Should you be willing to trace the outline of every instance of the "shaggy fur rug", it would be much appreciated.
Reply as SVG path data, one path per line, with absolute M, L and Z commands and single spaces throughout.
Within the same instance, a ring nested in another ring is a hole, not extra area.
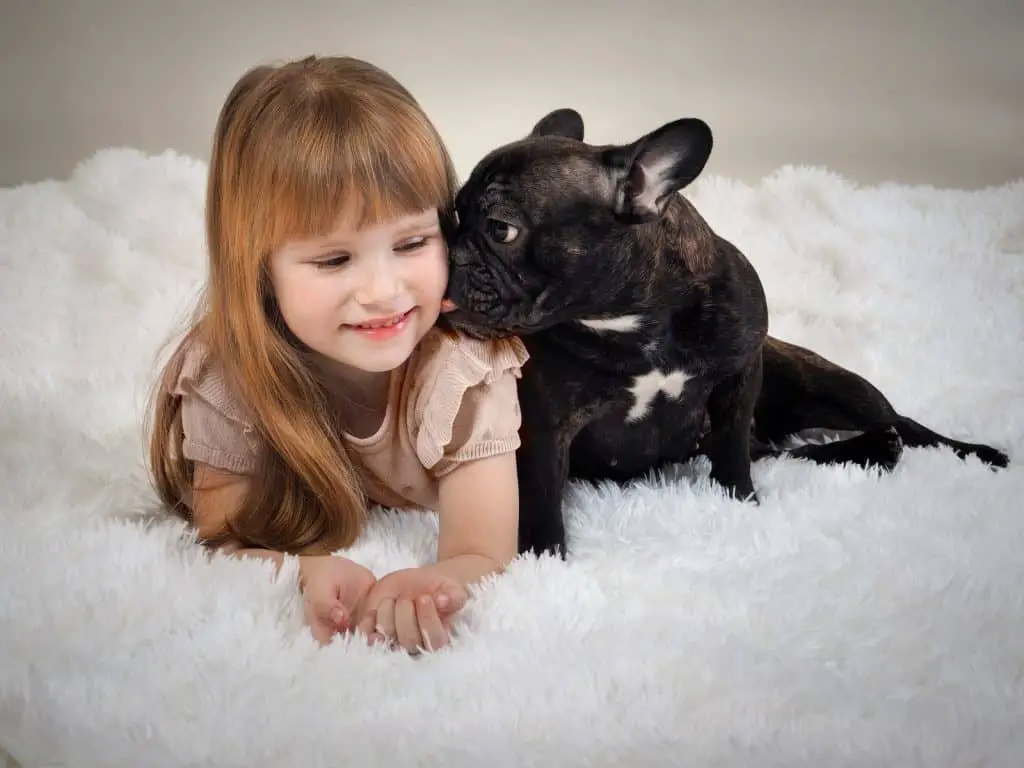
M 202 209 L 206 166 L 183 156 L 108 149 L 83 162 L 71 178 L 0 191 L 0 745 L 25 766 L 667 766 L 1012 766 L 1024 751 L 1024 182 L 973 192 L 889 185 L 862 188 L 819 168 L 785 168 L 753 186 L 708 176 L 688 192 L 697 207 L 759 267 L 770 300 L 772 334 L 804 344 L 869 377 L 904 413 L 950 436 L 997 445 L 1011 455 L 1011 467 L 999 473 L 943 450 L 908 450 L 892 475 L 773 459 L 754 466 L 761 506 L 729 501 L 710 485 L 701 460 L 626 487 L 573 485 L 567 501 L 571 554 L 568 562 L 525 557 L 474 593 L 449 650 L 416 659 L 342 639 L 320 650 L 303 624 L 291 563 L 276 577 L 268 564 L 204 557 L 180 525 L 157 514 L 142 462 L 140 412 L 161 344 L 177 331 L 204 276 Z M 381 512 L 350 555 L 380 574 L 430 558 L 436 530 L 432 514 Z

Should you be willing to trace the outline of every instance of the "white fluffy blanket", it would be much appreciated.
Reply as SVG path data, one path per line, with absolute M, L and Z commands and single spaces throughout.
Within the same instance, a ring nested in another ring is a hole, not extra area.
M 871 378 L 906 413 L 949 435 L 996 444 L 1011 453 L 1011 468 L 998 473 L 942 450 L 910 450 L 891 476 L 776 459 L 755 466 L 760 507 L 725 500 L 707 482 L 701 461 L 631 487 L 573 488 L 567 502 L 572 550 L 569 561 L 523 559 L 476 593 L 450 650 L 417 659 L 341 640 L 321 651 L 303 626 L 291 566 L 276 578 L 268 564 L 204 558 L 176 524 L 156 515 L 143 467 L 139 412 L 160 344 L 176 330 L 204 274 L 202 220 L 205 164 L 179 156 L 108 149 L 85 161 L 69 180 L 0 191 L 0 486 L 0 745 L 26 766 L 484 766 L 812 766 L 1020 766 L 1024 741 L 1024 181 L 975 193 L 895 186 L 860 188 L 821 169 L 783 169 L 754 187 L 708 176 L 689 193 L 713 225 L 749 254 L 767 285 L 774 334 L 812 347 Z M 430 558 L 436 530 L 432 515 L 382 513 L 350 555 L 381 573 Z

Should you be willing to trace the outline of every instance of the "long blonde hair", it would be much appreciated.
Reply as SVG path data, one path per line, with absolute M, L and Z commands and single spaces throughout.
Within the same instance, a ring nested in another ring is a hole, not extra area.
M 183 433 L 179 399 L 167 391 L 180 372 L 185 345 L 200 340 L 230 388 L 254 415 L 264 448 L 241 509 L 222 532 L 206 542 L 233 539 L 247 546 L 304 554 L 329 552 L 351 544 L 360 533 L 368 509 L 356 463 L 349 455 L 328 409 L 324 386 L 278 312 L 267 270 L 268 256 L 290 236 L 327 234 L 343 209 L 359 211 L 358 225 L 371 225 L 408 213 L 438 207 L 443 227 L 451 226 L 457 182 L 452 162 L 438 133 L 411 94 L 387 73 L 366 62 L 346 57 L 311 57 L 277 66 L 258 66 L 245 73 L 231 90 L 217 121 L 210 162 L 205 215 L 209 263 L 208 282 L 191 327 L 165 369 L 150 409 L 149 468 L 156 491 L 168 508 L 194 523 L 188 504 L 194 469 L 182 454 Z

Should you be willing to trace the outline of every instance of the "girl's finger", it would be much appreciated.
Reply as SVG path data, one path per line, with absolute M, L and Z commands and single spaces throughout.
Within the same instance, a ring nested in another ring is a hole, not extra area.
M 458 589 L 441 587 L 443 588 L 434 594 L 434 601 L 438 614 L 442 616 L 454 614 L 463 608 L 467 599 L 464 591 Z
M 328 633 L 323 629 L 322 623 L 315 619 L 310 624 L 310 630 L 314 639 L 318 644 L 323 645 L 326 643 L 327 635 Z
M 329 615 L 331 611 L 325 610 L 323 606 L 306 597 L 303 608 L 307 623 L 314 638 L 321 645 L 325 644 L 333 634 L 333 626 Z
M 377 610 L 367 610 L 362 615 L 356 627 L 356 631 L 368 637 L 372 636 L 375 632 L 377 617 Z
M 415 605 L 417 618 L 419 625 L 423 647 L 429 652 L 439 649 L 448 643 L 448 633 L 443 625 L 436 609 L 434 600 L 429 596 L 425 595 L 418 598 Z
M 377 607 L 375 625 L 374 630 L 383 638 L 385 642 L 390 643 L 395 640 L 396 633 L 395 600 L 392 598 L 383 598 Z
M 347 631 L 352 626 L 347 612 L 341 604 L 333 606 L 330 612 L 330 620 L 336 630 L 342 632 Z
M 422 643 L 419 625 L 417 620 L 416 611 L 411 598 L 402 597 L 395 605 L 395 625 L 398 642 L 407 652 L 415 653 Z
M 311 633 L 315 641 L 322 646 L 328 644 L 335 633 L 334 628 L 330 623 L 314 613 L 308 614 L 308 622 Z

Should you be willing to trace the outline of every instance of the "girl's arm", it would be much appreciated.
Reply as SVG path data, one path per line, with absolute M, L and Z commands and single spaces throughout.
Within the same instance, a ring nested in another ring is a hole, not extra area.
M 436 570 L 466 584 L 475 582 L 490 574 L 502 571 L 517 554 L 519 504 L 515 452 L 508 453 L 465 463 L 441 477 L 439 484 L 439 535 Z
M 514 451 L 466 462 L 441 476 L 439 483 L 439 531 L 437 557 L 434 564 L 400 570 L 384 576 L 368 595 L 358 618 L 358 629 L 373 639 L 385 639 L 413 652 L 420 647 L 435 649 L 447 645 L 450 619 L 466 604 L 469 586 L 492 574 L 501 572 L 516 555 L 518 547 L 518 486 Z
M 193 484 L 193 523 L 201 540 L 215 539 L 223 533 L 229 521 L 241 507 L 249 488 L 249 478 L 197 462 L 195 466 Z M 235 556 L 251 555 L 271 560 L 279 567 L 283 562 L 283 553 L 269 550 L 244 548 L 237 542 L 230 541 L 216 547 L 217 551 Z
M 232 473 L 197 462 L 195 466 L 193 485 L 193 522 L 200 538 L 204 540 L 220 536 L 231 518 L 240 509 L 249 487 L 249 480 L 246 476 Z M 228 541 L 216 547 L 216 551 L 238 558 L 253 557 L 270 560 L 279 571 L 284 561 L 284 552 L 266 549 L 243 547 L 239 542 Z M 316 562 L 308 556 L 299 556 L 300 588 L 304 587 L 310 562 Z
M 356 612 L 376 581 L 371 571 L 349 559 L 330 555 L 299 556 L 299 588 L 304 597 L 303 608 L 314 638 L 322 644 L 329 642 L 336 632 L 351 628 Z M 230 519 L 240 509 L 249 487 L 247 478 L 197 463 L 193 485 L 193 510 L 194 524 L 200 537 L 204 539 L 219 537 Z M 215 548 L 221 552 L 237 558 L 254 557 L 272 561 L 279 570 L 284 561 L 284 553 L 260 548 L 246 548 L 236 541 L 228 541 Z

